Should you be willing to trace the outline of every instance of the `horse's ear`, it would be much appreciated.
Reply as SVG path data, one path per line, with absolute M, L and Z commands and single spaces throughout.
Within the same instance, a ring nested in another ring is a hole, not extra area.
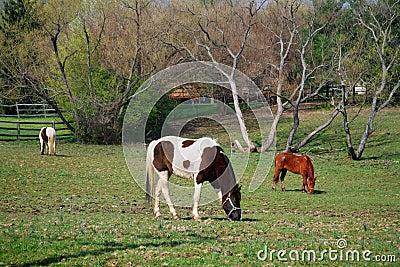
M 234 192 L 240 192 L 241 189 L 241 185 L 236 184 L 233 189 Z
M 237 194 L 238 192 L 239 198 L 240 201 L 241 199 L 241 194 L 240 189 L 241 191 L 241 184 L 240 187 L 237 183 L 237 186 L 236 184 L 234 190 Z

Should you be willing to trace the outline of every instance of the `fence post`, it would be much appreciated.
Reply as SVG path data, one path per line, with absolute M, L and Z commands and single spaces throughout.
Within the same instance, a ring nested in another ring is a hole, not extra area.
M 18 103 L 15 104 L 18 118 L 19 121 L 20 117 L 19 110 Z
M 20 139 L 20 120 L 18 117 L 17 126 L 17 140 L 19 143 Z
M 55 121 L 53 119 L 52 124 L 53 129 L 55 129 Z

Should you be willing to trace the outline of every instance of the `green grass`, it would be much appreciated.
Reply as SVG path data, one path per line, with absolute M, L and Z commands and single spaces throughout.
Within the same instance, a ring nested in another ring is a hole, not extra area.
M 0 266 L 149 266 L 153 265 L 172 266 L 249 266 L 321 266 L 376 266 L 384 263 L 373 261 L 330 261 L 327 254 L 324 261 L 280 261 L 275 253 L 272 260 L 259 261 L 256 254 L 267 246 L 269 252 L 280 249 L 301 251 L 314 250 L 318 253 L 324 250 L 337 249 L 336 243 L 339 238 L 343 238 L 348 242 L 344 252 L 348 249 L 360 251 L 369 250 L 375 255 L 395 255 L 397 262 L 387 266 L 398 266 L 400 258 L 400 183 L 399 179 L 400 163 L 400 143 L 399 108 L 384 109 L 377 119 L 377 129 L 370 138 L 362 161 L 350 161 L 344 149 L 340 120 L 335 121 L 333 127 L 321 134 L 301 151 L 311 154 L 317 177 L 316 194 L 308 195 L 301 193 L 301 177 L 288 173 L 285 181 L 287 192 L 272 192 L 271 185 L 273 168 L 260 188 L 252 193 L 246 191 L 257 162 L 257 154 L 251 154 L 248 169 L 240 182 L 243 186 L 242 195 L 243 221 L 231 223 L 225 217 L 219 203 L 215 202 L 199 208 L 203 222 L 191 221 L 191 209 L 176 207 L 182 219 L 178 221 L 171 220 L 166 205 L 162 205 L 164 220 L 155 220 L 150 208 L 146 206 L 144 192 L 136 185 L 125 164 L 124 155 L 120 146 L 101 146 L 74 144 L 62 141 L 57 146 L 58 157 L 39 156 L 39 143 L 34 141 L 14 142 L 0 142 Z M 304 122 L 299 130 L 297 139 L 318 123 L 321 111 L 302 113 Z M 290 120 L 283 119 L 278 136 L 278 148 L 283 149 Z M 357 125 L 361 125 L 361 117 L 352 126 L 356 135 Z M 220 129 L 211 129 L 222 135 L 220 140 L 226 140 Z
M 213 114 L 218 114 L 218 108 L 217 104 L 211 103 L 213 104 L 188 104 L 180 105 L 175 111 L 172 115 L 174 120 L 179 120 L 191 118 L 196 118 L 202 116 L 209 116 Z

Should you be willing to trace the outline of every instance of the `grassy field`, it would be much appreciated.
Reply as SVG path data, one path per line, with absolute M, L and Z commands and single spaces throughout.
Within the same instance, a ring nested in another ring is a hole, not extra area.
M 318 136 L 302 150 L 311 155 L 317 176 L 316 192 L 313 196 L 301 193 L 301 178 L 289 173 L 286 179 L 287 192 L 272 192 L 271 187 L 272 173 L 266 173 L 267 178 L 257 191 L 249 193 L 247 188 L 258 159 L 256 154 L 251 154 L 249 166 L 240 182 L 243 186 L 242 194 L 243 222 L 229 222 L 225 217 L 219 203 L 215 202 L 199 208 L 202 222 L 196 222 L 190 219 L 191 210 L 187 208 L 176 208 L 182 220 L 174 221 L 168 215 L 166 205 L 162 205 L 164 220 L 155 220 L 145 201 L 145 195 L 132 178 L 125 163 L 121 146 L 97 146 L 60 142 L 57 147 L 58 157 L 39 156 L 39 142 L 0 142 L 0 266 L 187 266 L 250 266 L 375 266 L 379 265 L 398 266 L 400 262 L 400 125 L 400 108 L 390 108 L 382 111 L 377 118 L 376 129 L 369 141 L 362 161 L 350 161 L 344 148 L 344 138 L 339 120 L 327 131 Z M 302 113 L 303 123 L 296 138 L 300 138 L 329 113 L 322 111 L 308 111 Z M 282 150 L 290 123 L 290 119 L 283 119 L 278 136 L 278 148 Z M 357 130 L 365 113 L 352 124 L 354 134 L 360 134 L 363 129 Z M 213 129 L 221 135 L 221 141 L 225 140 L 219 129 Z M 359 262 L 355 254 L 359 252 Z M 311 257 L 314 250 L 316 258 Z

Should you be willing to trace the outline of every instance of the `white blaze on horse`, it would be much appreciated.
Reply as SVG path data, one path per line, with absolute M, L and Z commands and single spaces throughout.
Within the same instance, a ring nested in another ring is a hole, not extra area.
M 174 219 L 179 219 L 169 195 L 168 185 L 168 181 L 171 175 L 174 174 L 182 178 L 193 179 L 195 190 L 194 194 L 193 217 L 196 220 L 200 220 L 198 209 L 202 183 L 206 181 L 210 182 L 220 199 L 223 208 L 228 218 L 235 221 L 242 219 L 240 204 L 241 197 L 240 188 L 237 183 L 235 175 L 230 162 L 228 158 L 218 143 L 211 138 L 187 139 L 174 136 L 167 136 L 150 143 L 147 151 L 146 182 L 147 200 L 149 203 L 153 195 L 155 200 L 154 211 L 156 218 L 161 217 L 160 208 L 160 195 L 162 190 L 171 214 Z M 154 193 L 154 177 L 156 173 L 159 178 Z
M 40 143 L 40 149 L 42 156 L 45 152 L 45 148 L 47 150 L 46 154 L 51 155 L 56 155 L 56 133 L 54 128 L 50 127 L 43 127 L 40 131 L 39 135 Z

